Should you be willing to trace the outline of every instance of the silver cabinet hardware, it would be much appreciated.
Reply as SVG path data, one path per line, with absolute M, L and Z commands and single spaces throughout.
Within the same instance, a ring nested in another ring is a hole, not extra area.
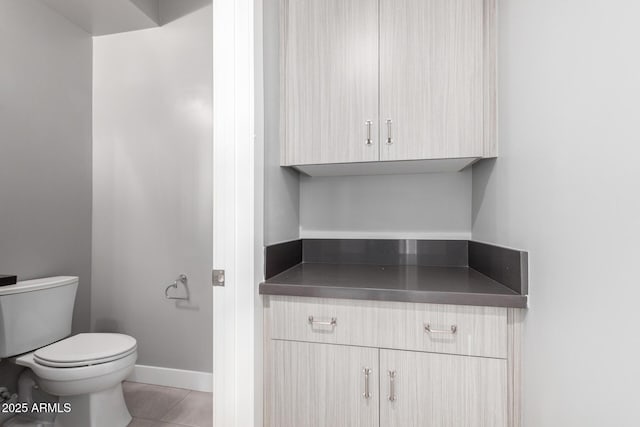
M 395 389 L 395 383 L 396 371 L 392 371 L 390 370 L 388 371 L 389 379 L 389 393 L 388 400 L 392 402 L 396 400 Z
M 187 276 L 183 274 L 181 274 L 178 278 L 178 279 L 168 286 L 166 287 L 165 292 L 165 298 L 169 299 L 178 300 L 189 300 L 189 292 L 187 286 L 186 288 L 187 282 Z M 172 288 L 177 289 L 178 287 L 178 283 L 182 283 L 185 287 L 186 291 L 186 296 L 184 297 L 169 296 L 169 290 Z
M 386 121 L 387 127 L 387 139 L 386 143 L 389 145 L 393 144 L 392 133 L 392 121 L 391 119 L 387 119 Z
M 329 326 L 333 327 L 337 326 L 337 318 L 333 317 L 332 317 L 330 321 L 322 321 L 316 320 L 315 321 L 314 316 L 310 315 L 308 317 L 308 323 L 313 326 L 315 325 L 320 326 Z
M 365 399 L 369 399 L 372 396 L 370 392 L 369 381 L 370 374 L 372 373 L 372 370 L 368 368 L 363 368 L 362 372 L 364 373 L 364 391 L 363 396 Z
M 212 273 L 212 285 L 215 286 L 225 286 L 225 270 L 223 269 L 214 269 Z
M 366 129 L 366 145 L 370 146 L 372 144 L 371 129 L 372 125 L 372 121 L 371 120 L 367 120 L 365 123 Z
M 457 332 L 457 325 L 451 325 L 450 329 L 433 329 L 429 323 L 425 323 L 424 326 L 424 332 L 426 333 L 439 334 L 456 334 Z

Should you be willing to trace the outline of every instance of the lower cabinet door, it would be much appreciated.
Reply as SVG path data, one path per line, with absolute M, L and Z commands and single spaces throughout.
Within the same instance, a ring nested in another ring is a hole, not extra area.
M 278 340 L 272 340 L 271 391 L 271 427 L 371 427 L 379 425 L 379 349 L 369 348 Z
M 387 427 L 507 427 L 507 360 L 488 358 L 391 350 L 380 350 L 380 394 L 380 425 Z

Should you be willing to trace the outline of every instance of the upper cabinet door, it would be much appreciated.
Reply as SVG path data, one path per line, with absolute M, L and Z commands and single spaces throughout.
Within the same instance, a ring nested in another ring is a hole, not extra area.
M 284 142 L 281 151 L 281 165 L 296 165 L 375 161 L 379 159 L 378 138 L 378 0 L 282 0 L 281 17 L 282 80 L 281 84 L 282 110 L 281 137 Z
M 439 159 L 483 156 L 483 55 L 484 9 L 483 0 L 380 0 L 380 60 L 381 160 Z

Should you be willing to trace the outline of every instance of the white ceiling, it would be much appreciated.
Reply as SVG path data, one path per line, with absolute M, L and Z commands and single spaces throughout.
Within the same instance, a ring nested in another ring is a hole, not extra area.
M 96 36 L 137 30 L 159 26 L 159 7 L 158 0 L 40 0 L 44 3 L 92 35 Z

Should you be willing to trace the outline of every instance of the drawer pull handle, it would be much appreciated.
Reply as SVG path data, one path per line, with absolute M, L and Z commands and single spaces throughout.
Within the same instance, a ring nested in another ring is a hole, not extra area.
M 393 144 L 392 133 L 392 121 L 391 119 L 387 119 L 386 121 L 387 127 L 387 139 L 386 144 L 389 145 Z
M 457 325 L 451 325 L 450 329 L 435 329 L 431 327 L 429 323 L 425 323 L 424 326 L 424 332 L 426 333 L 439 334 L 456 334 L 457 332 Z
M 389 393 L 388 400 L 392 402 L 396 401 L 395 388 L 395 383 L 396 371 L 393 371 L 389 370 L 388 372 L 389 378 Z
M 372 136 L 371 134 L 372 122 L 371 120 L 367 120 L 365 123 L 366 129 L 366 145 L 368 146 L 372 145 Z
M 337 318 L 333 317 L 332 317 L 330 321 L 324 321 L 314 320 L 314 316 L 310 315 L 308 319 L 309 324 L 313 326 L 315 325 L 322 326 L 329 326 L 333 327 L 337 326 Z
M 369 389 L 369 379 L 370 375 L 372 372 L 372 370 L 368 368 L 363 368 L 362 372 L 364 373 L 364 391 L 363 396 L 365 399 L 369 399 L 372 396 Z

